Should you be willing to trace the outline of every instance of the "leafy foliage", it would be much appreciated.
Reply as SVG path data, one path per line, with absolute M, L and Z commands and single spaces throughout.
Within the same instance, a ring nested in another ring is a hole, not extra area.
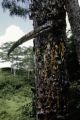
M 7 61 L 9 60 L 7 55 L 10 47 L 11 47 L 14 42 L 8 42 L 4 43 L 1 47 L 0 45 L 0 56 L 2 60 Z M 21 53 L 22 55 L 22 49 L 23 48 L 19 47 L 11 54 L 10 59 L 16 59 L 19 54 Z
M 11 54 L 9 58 L 8 59 L 8 54 L 7 56 L 10 47 L 12 46 L 13 42 L 9 42 L 11 43 L 6 43 L 1 46 L 0 49 L 0 55 L 1 61 L 6 61 L 4 62 L 9 61 L 13 64 L 11 65 L 15 65 L 19 70 L 20 68 L 20 73 L 22 68 L 23 71 L 22 72 L 24 75 L 24 68 L 27 72 L 27 69 L 32 69 L 30 70 L 34 71 L 34 58 L 33 49 L 31 46 L 30 48 L 18 46 Z
M 29 13 L 29 5 L 30 1 L 28 0 L 3 0 L 2 2 L 2 6 L 4 10 L 7 9 L 9 9 L 10 13 L 10 15 L 17 15 L 22 17 L 26 17 Z

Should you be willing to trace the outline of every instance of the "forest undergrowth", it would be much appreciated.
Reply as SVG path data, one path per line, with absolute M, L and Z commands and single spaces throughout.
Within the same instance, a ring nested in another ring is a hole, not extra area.
M 31 117 L 32 111 L 32 97 L 33 95 L 31 89 L 32 86 L 30 82 L 32 81 L 30 81 L 31 77 L 28 81 L 27 79 L 27 75 L 23 76 L 25 75 L 21 75 L 19 74 L 14 76 L 14 75 L 9 72 L 4 71 L 0 71 L 0 120 L 32 120 L 33 118 Z

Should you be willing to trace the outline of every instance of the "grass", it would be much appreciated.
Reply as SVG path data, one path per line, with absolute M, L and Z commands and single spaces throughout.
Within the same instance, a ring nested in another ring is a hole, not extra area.
M 24 80 L 24 76 L 20 75 L 22 76 L 18 75 L 14 76 L 15 75 L 8 73 L 10 72 L 0 72 L 0 120 L 25 120 L 29 119 L 27 120 L 31 119 L 29 114 L 29 110 L 31 113 L 32 106 L 31 108 L 32 98 L 31 85 L 27 82 L 27 78 L 26 80 Z

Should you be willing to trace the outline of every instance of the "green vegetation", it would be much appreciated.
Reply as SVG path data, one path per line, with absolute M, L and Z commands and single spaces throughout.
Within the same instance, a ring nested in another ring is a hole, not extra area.
M 80 38 L 80 15 L 79 13 L 80 9 L 77 0 L 66 0 L 66 2 L 61 0 L 7 0 L 2 0 L 2 7 L 9 10 L 11 16 L 13 15 L 17 15 L 22 17 L 26 17 L 28 15 L 31 20 L 33 20 L 34 32 L 30 32 L 30 33 L 24 36 L 17 42 L 12 46 L 9 52 L 9 54 L 12 50 L 25 41 L 30 40 L 30 38 L 35 37 L 33 33 L 37 34 L 38 36 L 38 32 L 36 32 L 36 28 L 38 29 L 43 27 L 41 25 L 45 26 L 45 23 L 47 26 L 47 22 L 52 22 L 50 29 L 46 32 L 45 33 L 43 28 L 41 34 L 35 39 L 34 44 L 34 48 L 36 60 L 36 66 L 35 68 L 37 81 L 36 84 L 37 91 L 36 92 L 34 88 L 32 88 L 33 92 L 35 91 L 37 95 L 36 102 L 35 104 L 37 105 L 36 113 L 40 113 L 41 114 L 36 114 L 38 119 L 40 120 L 44 119 L 45 120 L 59 119 L 59 120 L 63 119 L 68 120 L 80 120 Z M 11 61 L 16 60 L 16 64 L 19 69 L 23 70 L 24 69 L 29 71 L 25 71 L 23 76 L 21 71 L 20 70 L 20 75 L 14 74 L 15 76 L 5 73 L 1 73 L 0 92 L 0 119 L 3 120 L 29 120 L 34 118 L 31 118 L 32 112 L 31 114 L 32 108 L 32 96 L 31 87 L 33 84 L 33 78 L 29 78 L 33 76 L 34 75 L 31 75 L 34 70 L 33 56 L 31 57 L 31 50 L 27 49 L 30 53 L 30 54 L 24 54 L 24 58 L 25 59 L 19 58 L 19 57 L 23 55 L 20 50 L 22 48 L 18 48 L 12 55 Z M 68 15 L 73 35 L 66 41 L 67 40 L 65 35 L 66 29 L 65 30 L 66 25 L 65 16 L 66 18 L 66 13 L 67 11 Z M 6 52 L 5 50 L 10 46 L 7 44 L 0 49 L 3 49 L 0 54 L 2 58 L 2 60 L 6 60 L 5 55 L 6 57 Z M 66 46 L 67 50 L 65 53 L 65 47 Z M 65 62 L 66 60 L 66 64 L 65 66 Z M 45 88 L 46 85 L 46 90 Z
M 14 76 L 14 75 L 8 72 L 2 71 L 0 71 L 0 120 L 32 120 L 33 118 L 31 117 L 32 111 L 32 97 L 33 95 L 31 91 L 31 82 L 30 84 L 31 80 L 30 82 L 31 77 L 28 81 L 27 78 L 27 74 L 26 76 L 22 75 L 24 76 L 17 74 L 19 75 Z

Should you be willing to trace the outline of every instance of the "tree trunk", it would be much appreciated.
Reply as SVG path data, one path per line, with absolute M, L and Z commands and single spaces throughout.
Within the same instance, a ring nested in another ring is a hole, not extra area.
M 69 84 L 65 59 L 66 51 L 65 43 L 66 37 L 66 20 L 65 22 L 66 12 L 64 7 L 64 3 L 60 2 L 56 0 L 38 0 L 34 0 L 32 5 L 31 6 L 32 11 L 31 14 L 31 18 L 33 19 L 34 27 L 35 28 L 44 24 L 48 22 L 50 22 L 53 24 L 52 29 L 47 32 L 43 33 L 37 37 L 34 41 L 35 60 L 35 65 L 36 75 L 35 79 L 36 89 L 36 120 L 54 120 L 58 119 L 60 120 L 64 119 L 66 120 L 68 113 L 68 92 Z
M 80 66 L 80 9 L 79 5 L 78 0 L 65 0 L 66 2 L 65 6 L 66 4 L 66 8 L 68 15 L 71 27 L 75 40 L 76 44 L 76 50 L 78 58 L 79 64 Z

